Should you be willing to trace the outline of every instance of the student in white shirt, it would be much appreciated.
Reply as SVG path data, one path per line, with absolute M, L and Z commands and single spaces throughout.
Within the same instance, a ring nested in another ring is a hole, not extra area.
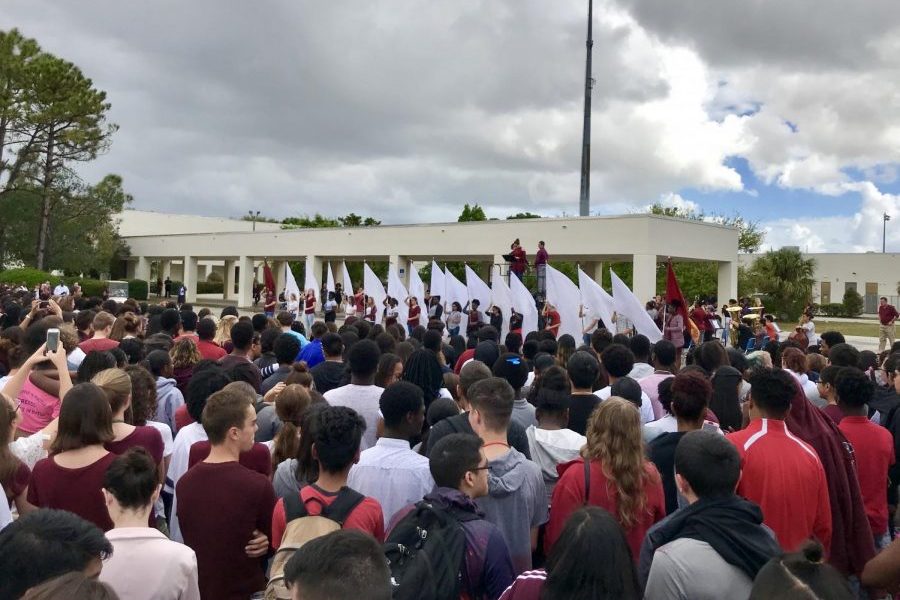
M 333 389 L 324 394 L 325 400 L 332 406 L 346 406 L 356 411 L 366 421 L 366 428 L 361 443 L 361 450 L 367 449 L 375 445 L 378 426 L 380 419 L 379 402 L 384 389 L 374 384 L 374 378 L 380 358 L 380 350 L 374 341 L 366 339 L 354 343 L 347 354 L 351 375 L 350 384 Z
M 112 462 L 105 476 L 103 493 L 114 528 L 106 533 L 114 549 L 112 556 L 105 561 L 99 579 L 112 587 L 120 597 L 136 600 L 199 600 L 197 559 L 194 551 L 188 547 L 170 540 L 156 529 L 146 525 L 160 491 L 155 464 L 147 452 L 135 446 Z
M 361 453 L 358 463 L 351 468 L 348 479 L 348 486 L 366 496 L 376 499 L 382 507 L 385 523 L 389 522 L 395 513 L 405 506 L 419 501 L 434 488 L 434 481 L 430 472 L 428 459 L 410 449 L 410 440 L 421 433 L 425 415 L 423 392 L 417 385 L 404 381 L 399 381 L 386 388 L 381 396 L 379 404 L 384 421 L 384 432 L 375 445 Z

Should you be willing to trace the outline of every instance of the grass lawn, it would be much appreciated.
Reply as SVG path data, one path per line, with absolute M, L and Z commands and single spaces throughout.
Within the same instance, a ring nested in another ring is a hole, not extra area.
M 820 334 L 826 331 L 833 330 L 839 331 L 845 335 L 875 337 L 879 336 L 878 321 L 874 319 L 870 320 L 861 320 L 857 322 L 830 321 L 824 318 L 815 318 L 816 329 L 816 333 Z

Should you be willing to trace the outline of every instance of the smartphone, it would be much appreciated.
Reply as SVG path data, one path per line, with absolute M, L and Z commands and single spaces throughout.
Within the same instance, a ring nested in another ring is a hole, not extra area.
M 39 305 L 39 308 L 43 309 L 49 307 L 49 301 L 41 301 Z
M 60 332 L 58 328 L 52 328 L 47 330 L 46 347 L 48 352 L 56 352 L 58 348 Z

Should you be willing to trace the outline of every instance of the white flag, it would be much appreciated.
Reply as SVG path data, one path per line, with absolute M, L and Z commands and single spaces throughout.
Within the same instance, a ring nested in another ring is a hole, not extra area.
M 327 292 L 335 292 L 336 288 L 335 287 L 335 282 L 331 265 L 329 260 L 327 264 L 326 289 Z
M 662 333 L 653 320 L 646 311 L 645 307 L 615 273 L 610 268 L 614 301 L 617 315 L 623 315 L 632 321 L 636 332 L 646 336 L 652 344 L 662 339 Z
M 344 294 L 348 296 L 353 296 L 355 292 L 349 273 L 347 269 L 346 263 L 342 261 L 342 276 L 343 282 Z
M 302 302 L 302 296 L 294 275 L 287 261 L 284 262 L 285 274 L 285 288 L 284 292 L 285 296 L 285 301 L 289 302 L 292 294 L 295 295 L 297 300 Z
M 452 308 L 452 302 L 458 302 L 462 309 L 465 309 L 468 301 L 468 291 L 465 285 L 456 278 L 450 270 L 445 270 L 445 293 L 446 297 L 445 302 L 448 314 Z
M 596 318 L 602 320 L 605 327 L 612 332 L 616 331 L 611 317 L 615 311 L 613 298 L 595 281 L 579 268 L 578 271 L 581 296 L 587 322 Z
M 485 311 L 490 304 L 492 296 L 490 287 L 467 265 L 465 265 L 466 284 L 469 301 L 479 300 L 479 310 Z
M 538 322 L 538 313 L 534 298 L 531 293 L 515 275 L 510 276 L 510 289 L 514 306 L 523 317 L 522 333 L 523 339 L 529 333 L 537 330 Z
M 410 260 L 409 267 L 409 295 L 415 298 L 421 309 L 421 314 L 420 323 L 427 323 L 427 307 L 424 306 L 424 300 L 425 296 L 424 291 L 424 284 L 417 270 Z
M 305 281 L 304 285 L 307 290 L 312 288 L 317 303 L 319 302 L 320 288 L 317 277 L 312 268 L 314 261 L 307 261 L 305 271 Z
M 579 316 L 579 307 L 581 303 L 581 295 L 577 286 L 564 274 L 548 264 L 545 268 L 547 301 L 554 306 L 560 317 L 560 326 L 557 333 L 557 337 L 568 334 L 575 338 L 576 344 L 582 340 L 582 331 L 581 320 Z
M 396 265 L 392 264 L 389 266 L 388 285 L 388 295 L 397 300 L 398 304 L 397 308 L 398 312 L 398 323 L 405 327 L 408 319 L 408 307 L 406 300 L 409 294 L 405 286 L 399 276 Z
M 436 262 L 432 260 L 431 267 L 431 274 L 429 290 L 431 296 L 440 296 L 442 304 L 446 304 L 447 300 L 445 290 L 446 285 L 444 272 L 440 268 Z
M 493 265 L 491 282 L 492 302 L 494 306 L 498 307 L 501 311 L 503 319 L 503 324 L 501 332 L 501 342 L 510 331 L 509 322 L 512 310 L 515 304 L 513 300 L 512 293 L 505 281 L 500 273 L 500 265 Z
M 383 303 L 387 295 L 382 283 L 367 264 L 364 264 L 364 288 L 367 295 L 373 298 L 376 309 L 375 323 L 381 323 L 383 311 Z M 369 311 L 367 306 L 366 311 Z

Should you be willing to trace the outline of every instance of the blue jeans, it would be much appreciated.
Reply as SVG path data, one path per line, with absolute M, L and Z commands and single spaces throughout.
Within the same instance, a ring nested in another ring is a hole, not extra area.
M 453 328 L 448 328 L 448 332 L 450 336 L 454 336 L 459 335 L 460 327 L 455 327 Z

